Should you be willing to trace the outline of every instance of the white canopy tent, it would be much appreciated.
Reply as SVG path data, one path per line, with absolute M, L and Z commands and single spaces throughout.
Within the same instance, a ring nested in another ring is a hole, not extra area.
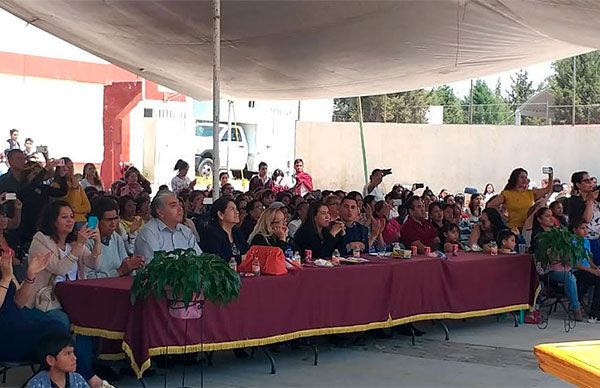
M 585 52 L 600 46 L 600 0 L 501 0 L 285 1 L 222 0 L 222 69 L 221 91 L 225 97 L 259 99 L 299 99 L 364 95 L 402 91 L 486 75 Z M 121 0 L 0 0 L 0 7 L 42 29 L 131 72 L 198 99 L 206 99 L 212 96 L 212 58 L 213 9 L 211 1 Z

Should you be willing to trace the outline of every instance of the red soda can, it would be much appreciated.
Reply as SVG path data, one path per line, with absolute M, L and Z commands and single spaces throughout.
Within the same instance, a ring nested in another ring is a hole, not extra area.
M 453 256 L 457 256 L 458 254 L 459 248 L 458 244 L 453 244 L 452 248 L 452 252 Z
M 431 254 L 431 247 L 427 247 L 429 246 L 425 247 L 425 254 Z
M 311 262 L 313 261 L 312 254 L 312 250 L 308 249 L 306 249 L 304 253 L 305 253 L 305 261 L 310 263 Z
M 416 256 L 418 252 L 418 250 L 417 246 L 413 245 L 411 247 L 412 255 Z

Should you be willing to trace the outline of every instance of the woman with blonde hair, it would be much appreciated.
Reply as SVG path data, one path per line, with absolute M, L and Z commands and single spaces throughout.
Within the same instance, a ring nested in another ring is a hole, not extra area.
M 258 220 L 256 225 L 253 231 L 250 235 L 248 241 L 250 245 L 269 246 L 276 246 L 285 251 L 287 247 L 287 242 L 288 228 L 285 222 L 285 216 L 279 208 L 269 208 L 264 211 Z

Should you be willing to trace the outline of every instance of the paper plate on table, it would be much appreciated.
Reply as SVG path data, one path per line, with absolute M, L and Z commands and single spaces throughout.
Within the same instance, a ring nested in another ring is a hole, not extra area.
M 348 257 L 346 258 L 340 258 L 340 263 L 347 264 L 358 264 L 370 262 L 366 259 L 361 257 Z
M 370 256 L 381 257 L 389 257 L 391 256 L 391 252 L 384 252 L 380 253 L 374 252 L 369 253 Z

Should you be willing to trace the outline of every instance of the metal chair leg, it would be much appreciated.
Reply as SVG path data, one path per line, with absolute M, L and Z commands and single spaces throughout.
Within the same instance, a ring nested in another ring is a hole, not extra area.
M 269 351 L 268 348 L 263 346 L 261 349 L 268 358 L 271 364 L 271 374 L 276 374 L 275 362 L 274 358 Z
M 6 384 L 6 377 L 7 371 L 11 368 L 5 367 L 4 367 L 0 370 L 0 374 L 2 377 L 2 384 Z
M 448 341 L 449 339 L 449 330 L 447 326 L 443 320 L 438 320 L 438 322 L 442 327 L 444 331 L 445 335 L 445 340 Z
M 518 324 L 518 320 L 516 315 L 515 312 L 511 311 L 510 313 L 512 316 L 514 320 L 514 327 L 518 327 L 519 326 Z

